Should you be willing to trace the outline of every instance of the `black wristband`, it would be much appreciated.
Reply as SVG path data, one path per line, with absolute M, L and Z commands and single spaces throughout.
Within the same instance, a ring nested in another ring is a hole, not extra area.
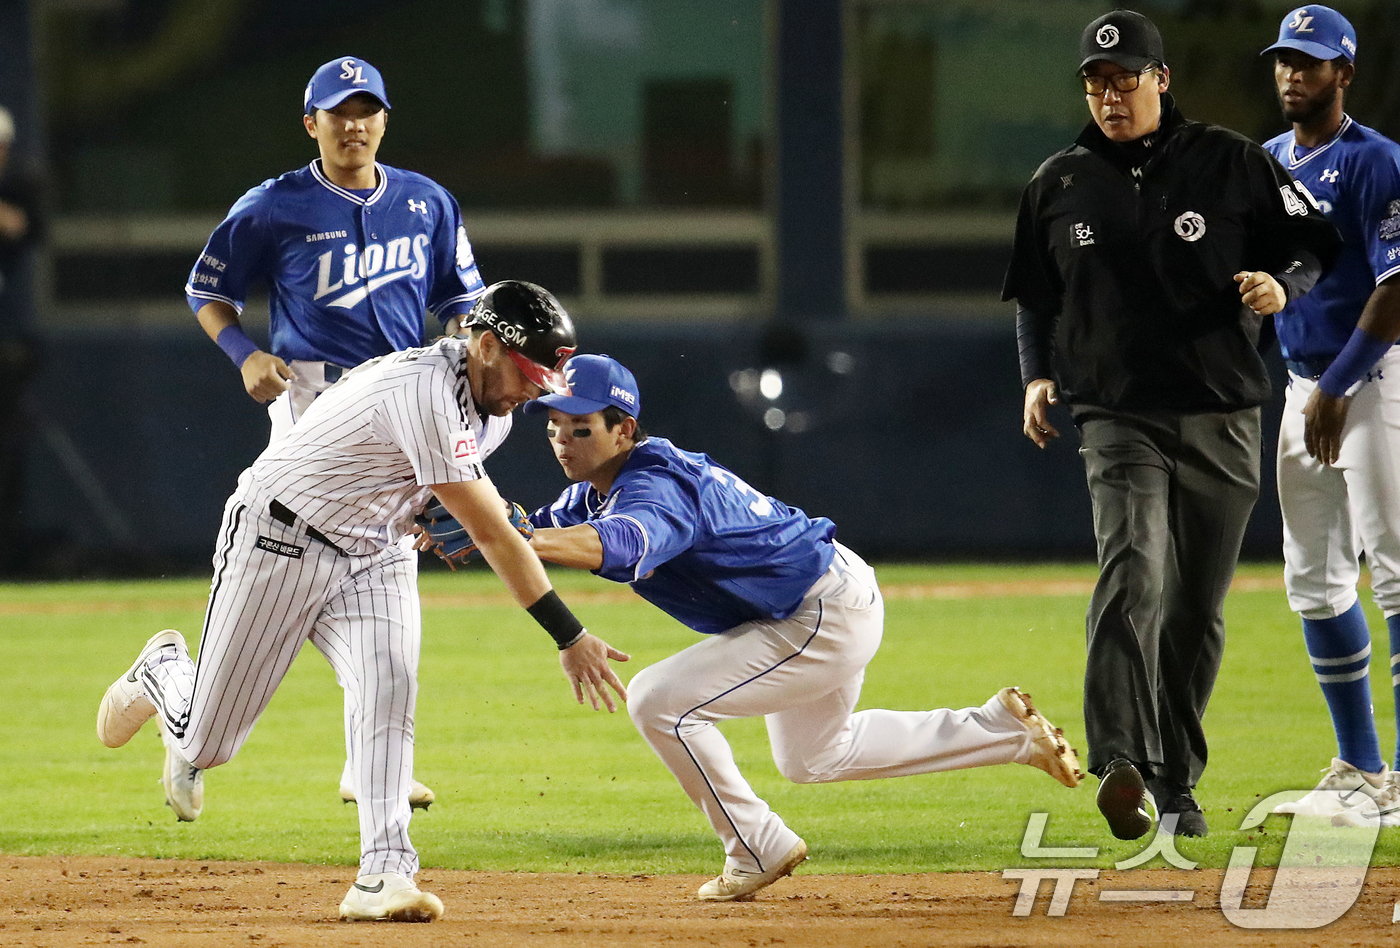
M 526 609 L 530 615 L 551 637 L 561 651 L 577 643 L 587 631 L 553 589 L 551 590 Z

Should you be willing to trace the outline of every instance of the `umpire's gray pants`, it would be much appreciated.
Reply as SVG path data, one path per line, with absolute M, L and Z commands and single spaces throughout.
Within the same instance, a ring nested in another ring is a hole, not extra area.
M 1146 766 L 1147 776 L 1194 788 L 1207 761 L 1207 747 L 1201 720 L 1217 676 L 1224 645 L 1223 603 L 1235 570 L 1245 527 L 1260 489 L 1260 410 L 1255 408 L 1229 413 L 1122 412 L 1085 407 L 1075 410 L 1093 509 L 1100 573 L 1087 616 L 1087 656 L 1084 705 L 1089 769 L 1099 775 L 1115 757 Z

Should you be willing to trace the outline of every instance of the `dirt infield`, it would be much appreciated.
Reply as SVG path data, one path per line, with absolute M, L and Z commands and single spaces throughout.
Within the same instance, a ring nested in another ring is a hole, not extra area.
M 1047 916 L 1051 883 L 1043 883 L 1030 917 L 1013 917 L 1020 883 L 993 873 L 840 876 L 801 874 L 780 882 L 751 903 L 705 904 L 691 898 L 702 877 L 485 873 L 425 869 L 418 882 L 443 898 L 448 914 L 432 926 L 335 922 L 335 910 L 354 873 L 345 867 L 106 858 L 50 858 L 0 857 L 6 897 L 0 904 L 0 946 L 156 945 L 161 946 L 455 946 L 564 948 L 579 945 L 639 948 L 646 946 L 913 948 L 920 946 L 1162 946 L 1200 948 L 1248 946 L 1369 946 L 1396 942 L 1392 914 L 1400 893 L 1400 869 L 1373 870 L 1358 901 L 1341 920 L 1318 930 L 1245 930 L 1231 926 L 1218 908 L 1221 872 L 1162 870 L 1111 872 L 1076 884 L 1064 916 Z M 1130 904 L 1100 900 L 1100 892 L 1122 889 L 1195 891 L 1193 902 Z M 1270 881 L 1266 873 L 1255 873 L 1244 907 L 1263 907 Z

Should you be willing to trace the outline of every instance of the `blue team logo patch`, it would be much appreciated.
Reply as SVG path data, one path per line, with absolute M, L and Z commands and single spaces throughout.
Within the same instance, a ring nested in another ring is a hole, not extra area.
M 1384 240 L 1395 240 L 1400 237 L 1400 200 L 1395 200 L 1390 202 L 1387 208 L 1387 217 L 1380 222 L 1378 230 L 1379 237 Z

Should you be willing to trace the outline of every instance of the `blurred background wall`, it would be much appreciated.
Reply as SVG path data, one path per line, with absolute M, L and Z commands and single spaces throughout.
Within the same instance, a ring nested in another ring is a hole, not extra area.
M 314 67 L 340 54 L 366 58 L 382 69 L 395 108 L 379 159 L 432 176 L 457 196 L 485 279 L 533 279 L 556 292 L 575 316 L 583 348 L 612 353 L 638 372 L 650 431 L 713 454 L 762 489 L 837 521 L 843 540 L 872 556 L 1090 557 L 1090 510 L 1072 433 L 1043 453 L 1022 437 L 1012 310 L 998 300 L 1018 194 L 1040 161 L 1071 141 L 1088 118 L 1073 76 L 1080 28 L 1113 4 L 1076 0 L 0 0 L 0 99 L 17 117 L 16 161 L 45 172 L 49 224 L 19 293 L 21 311 L 0 321 L 25 358 L 0 365 L 12 391 L 5 460 L 20 472 L 0 569 L 23 576 L 204 571 L 224 497 L 266 441 L 266 412 L 243 393 L 237 372 L 200 331 L 182 298 L 185 276 L 208 234 L 243 191 L 315 157 L 300 121 L 302 88 Z M 1162 0 L 1125 4 L 1152 16 L 1163 30 L 1176 99 L 1185 113 L 1263 139 L 1283 130 L 1263 49 L 1293 0 Z M 1400 138 L 1400 0 L 1335 2 L 1359 29 L 1358 78 L 1347 107 L 1358 120 Z M 548 501 L 564 484 L 539 430 L 525 418 L 489 467 L 502 492 L 530 506 Z M 1246 553 L 1278 556 L 1280 531 L 1270 458 Z M 255 339 L 266 332 L 266 301 L 254 300 L 244 318 Z

